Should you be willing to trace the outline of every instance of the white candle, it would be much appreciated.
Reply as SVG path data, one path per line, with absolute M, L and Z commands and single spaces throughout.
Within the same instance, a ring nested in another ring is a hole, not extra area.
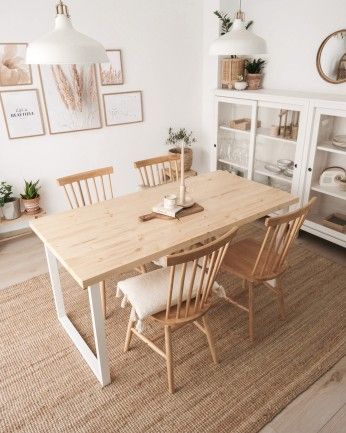
M 182 141 L 181 144 L 181 161 L 180 174 L 181 178 L 180 187 L 180 204 L 183 205 L 184 205 L 185 201 L 185 188 L 184 169 L 184 141 Z

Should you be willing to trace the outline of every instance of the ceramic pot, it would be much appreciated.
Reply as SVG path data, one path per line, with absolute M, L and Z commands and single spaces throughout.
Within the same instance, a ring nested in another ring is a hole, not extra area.
M 262 74 L 247 74 L 247 78 L 248 88 L 250 90 L 257 90 L 261 88 L 262 76 Z
M 234 84 L 234 88 L 237 90 L 245 90 L 248 85 L 248 83 L 244 81 L 235 81 Z
M 22 199 L 23 204 L 25 209 L 25 212 L 29 214 L 35 214 L 40 212 L 40 207 L 39 200 L 40 202 L 40 198 L 39 196 L 33 199 Z
M 185 172 L 191 170 L 191 168 L 193 160 L 193 152 L 191 148 L 185 147 L 184 162 L 184 168 Z M 172 148 L 168 151 L 171 153 L 176 154 L 178 153 L 179 154 L 181 153 L 181 149 L 179 148 Z M 178 164 L 178 169 L 180 172 L 180 164 Z
M 2 210 L 3 215 L 6 220 L 13 220 L 19 218 L 21 215 L 20 203 L 20 199 L 18 198 L 12 198 L 11 201 L 5 203 L 3 207 L 1 208 Z

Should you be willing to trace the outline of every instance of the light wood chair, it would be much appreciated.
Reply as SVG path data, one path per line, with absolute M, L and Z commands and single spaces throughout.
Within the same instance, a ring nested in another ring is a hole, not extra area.
M 93 204 L 113 198 L 114 198 L 111 175 L 115 172 L 111 166 L 74 174 L 57 179 L 58 185 L 63 187 L 66 199 L 71 209 L 82 207 Z M 100 283 L 100 290 L 104 317 L 106 317 L 106 305 L 105 280 Z M 146 270 L 144 266 L 140 266 L 139 272 L 145 272 Z
M 179 179 L 179 175 L 178 162 L 180 159 L 180 154 L 170 154 L 143 160 L 134 162 L 134 166 L 139 172 L 142 183 L 141 187 L 152 187 L 160 185 L 166 183 L 176 181 Z
M 168 373 L 168 386 L 170 393 L 174 392 L 171 330 L 192 323 L 206 335 L 213 361 L 217 363 L 218 359 L 214 341 L 208 323 L 206 315 L 212 304 L 212 290 L 215 286 L 215 279 L 230 244 L 237 231 L 237 227 L 207 245 L 166 257 L 166 267 L 118 283 L 118 288 L 132 305 L 132 309 L 128 325 L 124 351 L 128 351 L 132 335 L 135 335 L 165 359 Z M 165 344 L 165 350 L 161 350 L 153 341 L 138 331 L 134 325 L 137 319 L 143 320 L 147 318 L 152 319 L 164 328 Z M 201 319 L 202 323 L 197 320 Z
M 266 234 L 262 242 L 251 238 L 245 239 L 233 244 L 231 248 L 227 253 L 223 262 L 222 269 L 242 279 L 243 281 L 243 288 L 248 290 L 248 306 L 243 305 L 229 297 L 225 298 L 229 303 L 248 313 L 249 317 L 249 331 L 250 339 L 254 340 L 254 290 L 255 286 L 262 285 L 270 289 L 277 295 L 279 316 L 281 319 L 285 319 L 284 298 L 283 289 L 281 285 L 281 277 L 288 267 L 287 255 L 294 242 L 305 219 L 316 199 L 312 198 L 307 205 L 297 210 L 278 217 L 268 218 L 265 221 L 265 226 L 268 227 Z

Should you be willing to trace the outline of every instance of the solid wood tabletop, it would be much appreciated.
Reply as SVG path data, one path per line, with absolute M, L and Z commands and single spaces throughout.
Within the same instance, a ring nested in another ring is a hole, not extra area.
M 298 202 L 297 198 L 286 192 L 233 175 L 221 170 L 186 179 L 188 193 L 206 210 L 179 220 L 168 221 L 157 219 L 146 222 L 139 222 L 139 216 L 150 212 L 153 205 L 158 204 L 165 194 L 178 193 L 179 185 L 175 182 L 162 185 L 88 206 L 57 214 L 43 217 L 30 223 L 31 228 L 73 277 L 81 287 L 85 288 L 115 274 L 119 274 L 202 240 L 218 234 L 235 226 L 240 226 L 264 216 L 270 212 Z

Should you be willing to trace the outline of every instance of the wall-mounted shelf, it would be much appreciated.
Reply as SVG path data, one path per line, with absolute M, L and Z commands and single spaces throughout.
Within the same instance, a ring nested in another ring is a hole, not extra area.
M 238 168 L 245 171 L 247 170 L 247 167 L 244 166 L 237 163 L 232 162 L 224 159 L 218 159 L 218 161 L 224 164 L 226 164 L 233 167 Z
M 249 135 L 250 135 L 250 131 L 246 130 L 242 130 L 225 126 L 222 126 L 218 127 L 222 130 L 223 130 L 240 134 Z
M 291 139 L 278 136 L 271 136 L 270 133 L 270 129 L 268 128 L 262 128 L 262 127 L 257 129 L 257 134 L 256 134 L 258 138 L 263 138 L 284 143 L 294 144 L 298 143 L 296 141 Z
M 340 190 L 337 186 L 331 186 L 329 187 L 321 186 L 318 184 L 313 184 L 311 188 L 311 190 L 337 198 L 341 199 L 346 200 L 346 191 L 344 191 Z
M 255 170 L 254 170 L 256 174 L 264 175 L 265 176 L 290 184 L 292 183 L 292 178 L 288 177 L 283 174 L 277 174 L 270 171 L 265 168 L 265 162 L 261 161 L 256 161 L 255 164 Z
M 319 150 L 337 154 L 345 155 L 346 157 L 346 149 L 344 149 L 344 150 L 333 145 L 332 144 L 331 142 L 324 142 L 319 144 L 318 143 L 317 149 Z
M 3 218 L 0 219 L 0 243 L 21 237 L 26 236 L 32 233 L 32 231 L 29 226 L 30 220 L 36 219 L 41 217 L 47 214 L 45 210 L 41 209 L 40 213 L 33 214 L 29 214 L 24 211 L 19 218 L 12 220 L 6 220 Z

